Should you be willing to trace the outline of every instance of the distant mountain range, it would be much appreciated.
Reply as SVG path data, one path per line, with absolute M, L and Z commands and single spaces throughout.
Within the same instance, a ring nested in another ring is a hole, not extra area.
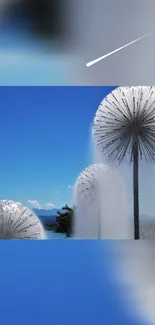
M 155 239 L 155 217 L 152 217 L 144 215 L 140 215 L 140 237 L 144 239 Z M 56 224 L 56 218 L 58 215 L 57 211 L 62 212 L 64 212 L 64 210 L 60 209 L 48 209 L 50 210 L 44 209 L 33 209 L 33 211 L 38 217 L 42 223 L 42 224 L 47 225 L 52 225 Z
M 57 211 L 62 212 L 64 212 L 64 210 L 60 209 L 40 209 L 34 208 L 32 211 L 35 213 L 43 224 L 55 224 L 56 222 L 56 218 L 58 215 Z
M 149 221 L 153 220 L 151 221 L 155 221 L 155 217 L 143 215 L 144 214 L 140 215 L 140 220 L 145 221 L 149 220 Z

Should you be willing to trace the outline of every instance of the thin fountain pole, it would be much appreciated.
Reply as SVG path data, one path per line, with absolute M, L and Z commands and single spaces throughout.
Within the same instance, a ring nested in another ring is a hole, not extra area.
M 140 238 L 139 233 L 139 177 L 138 177 L 139 172 L 138 167 L 139 167 L 138 154 L 138 143 L 137 139 L 134 139 L 133 150 L 133 190 L 134 208 L 134 239 L 138 239 Z

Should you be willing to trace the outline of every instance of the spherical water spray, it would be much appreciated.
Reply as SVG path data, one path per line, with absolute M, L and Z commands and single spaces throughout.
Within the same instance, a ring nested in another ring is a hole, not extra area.
M 30 210 L 22 205 L 21 203 L 8 200 L 1 200 L 0 203 L 0 239 L 46 239 L 45 233 L 43 227 L 41 223 L 35 214 Z
M 138 173 L 139 161 L 143 158 L 147 161 L 155 162 L 155 87 L 137 86 L 139 87 L 120 87 L 111 92 L 102 102 L 99 107 L 95 116 L 93 129 L 95 142 L 100 152 L 106 155 L 111 160 L 116 160 L 120 163 L 124 160 L 125 156 L 129 156 L 129 161 L 133 163 L 133 186 L 134 208 L 134 221 L 135 239 L 139 239 L 139 188 Z

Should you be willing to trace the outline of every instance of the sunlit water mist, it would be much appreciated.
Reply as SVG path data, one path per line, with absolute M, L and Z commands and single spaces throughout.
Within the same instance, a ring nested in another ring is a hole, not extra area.
M 154 307 L 155 291 L 155 245 L 154 241 L 140 241 L 139 242 L 133 241 L 132 242 L 124 241 L 111 242 L 107 247 L 107 253 L 111 262 L 110 267 L 111 271 L 110 272 L 111 280 L 117 287 L 127 308 L 131 312 L 141 320 L 141 324 L 155 324 L 155 311 Z M 101 249 L 100 252 L 101 255 Z
M 142 160 L 139 166 L 139 182 L 140 186 L 139 191 L 140 199 L 139 204 L 140 202 L 140 227 L 141 225 L 141 215 L 146 215 L 146 218 L 150 216 L 154 217 L 154 213 L 151 211 L 154 211 L 154 198 L 155 184 L 155 164 L 150 164 L 148 169 L 148 164 Z M 101 163 L 107 165 L 112 168 L 114 167 L 119 173 L 123 180 L 125 185 L 128 199 L 128 203 L 130 210 L 130 216 L 132 220 L 132 223 L 134 223 L 133 212 L 133 168 L 132 163 L 129 163 L 128 156 L 124 156 L 124 163 L 119 165 L 117 161 L 111 161 L 100 151 L 99 151 L 95 141 L 94 140 L 93 132 L 91 132 L 92 159 L 93 163 Z
M 115 169 L 102 164 L 94 164 L 85 169 L 80 175 L 77 180 L 74 189 L 74 199 L 76 210 L 74 220 L 74 237 L 81 239 L 132 239 L 132 225 L 129 210 L 125 186 L 121 177 Z
M 92 125 L 91 132 L 91 141 L 92 153 L 92 157 L 93 163 L 106 164 L 106 160 L 103 155 L 102 156 L 98 149 L 96 145 L 96 142 L 94 140 L 93 127 Z

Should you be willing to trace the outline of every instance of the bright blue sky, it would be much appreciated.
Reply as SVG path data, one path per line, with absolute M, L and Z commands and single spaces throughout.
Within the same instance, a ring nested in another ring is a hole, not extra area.
M 1 111 L 0 142 L 1 150 L 1 157 L 0 161 L 1 179 L 0 195 L 1 199 L 10 199 L 20 201 L 24 204 L 28 204 L 28 200 L 36 200 L 45 208 L 47 203 L 53 203 L 57 208 L 67 203 L 71 205 L 72 199 L 72 190 L 68 188 L 68 185 L 73 185 L 80 172 L 86 167 L 93 162 L 92 157 L 90 136 L 91 134 L 91 126 L 94 116 L 99 104 L 106 95 L 116 87 L 7 87 L 0 87 Z M 140 212 L 149 215 L 154 215 L 155 171 L 154 166 L 142 165 L 140 176 Z M 124 173 L 128 185 L 130 196 L 132 195 L 132 175 L 130 166 L 124 164 L 120 168 Z
M 92 121 L 97 108 L 104 96 L 114 88 L 110 87 L 7 87 L 0 88 L 1 108 L 0 142 L 2 155 L 0 161 L 1 178 L 0 197 L 3 199 L 10 199 L 20 201 L 24 204 L 29 200 L 37 200 L 44 208 L 49 201 L 58 207 L 66 203 L 70 204 L 72 195 L 68 185 L 72 185 L 81 171 L 91 163 L 90 140 L 90 133 Z M 56 194 L 57 190 L 60 193 Z

